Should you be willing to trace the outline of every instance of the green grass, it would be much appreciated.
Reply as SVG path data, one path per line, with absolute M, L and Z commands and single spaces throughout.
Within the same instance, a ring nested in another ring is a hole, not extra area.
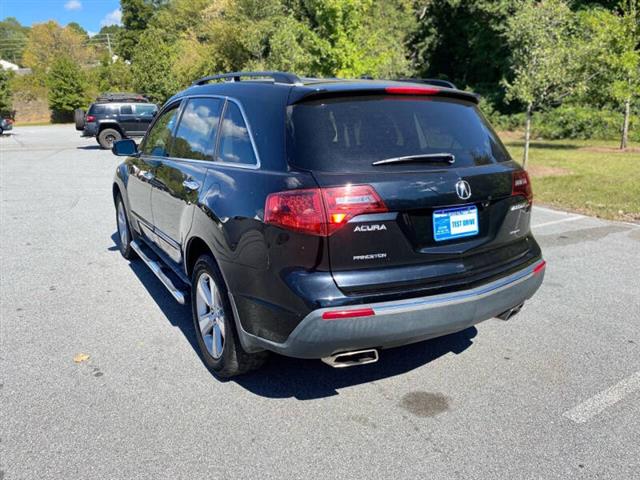
M 604 218 L 640 222 L 640 149 L 636 146 L 629 151 L 623 152 L 616 151 L 618 144 L 614 141 L 559 140 L 555 141 L 535 140 L 531 146 L 528 169 L 532 177 L 535 202 L 558 207 Z M 511 132 L 503 132 L 501 137 L 514 159 L 521 161 L 523 152 L 523 141 L 520 136 Z

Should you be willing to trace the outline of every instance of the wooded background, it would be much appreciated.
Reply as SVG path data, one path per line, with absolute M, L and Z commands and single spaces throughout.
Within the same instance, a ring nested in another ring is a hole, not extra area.
M 0 22 L 0 58 L 32 70 L 30 74 L 16 75 L 0 70 L 0 111 L 17 110 L 18 120 L 28 120 L 28 110 L 41 111 L 45 103 L 53 121 L 67 121 L 75 108 L 84 108 L 101 91 L 137 91 L 160 103 L 199 77 L 220 72 L 242 70 L 284 70 L 307 76 L 356 78 L 363 76 L 386 79 L 413 77 L 443 78 L 482 95 L 481 108 L 499 130 L 522 129 L 534 136 L 549 138 L 617 138 L 624 149 L 630 141 L 640 141 L 638 102 L 640 95 L 640 31 L 639 0 L 608 1 L 510 0 L 121 0 L 122 26 L 107 26 L 91 38 L 78 23 L 61 26 L 52 21 L 25 28 L 12 17 Z

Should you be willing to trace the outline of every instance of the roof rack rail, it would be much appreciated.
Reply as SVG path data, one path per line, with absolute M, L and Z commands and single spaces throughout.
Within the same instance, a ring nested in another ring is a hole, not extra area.
M 437 86 L 454 89 L 458 89 L 457 88 L 454 83 L 446 80 L 441 79 L 419 78 L 401 78 L 396 81 L 407 82 L 422 83 Z
M 236 82 L 241 81 L 242 77 L 249 78 L 258 78 L 262 77 L 271 78 L 277 83 L 292 84 L 302 83 L 300 79 L 297 75 L 291 73 L 275 71 L 258 71 L 256 72 L 233 72 L 209 76 L 201 78 L 193 82 L 192 85 L 203 85 L 214 80 L 224 80 Z
M 102 93 L 96 98 L 96 102 L 149 102 L 148 98 L 144 95 L 135 93 L 115 93 L 105 92 L 107 93 Z

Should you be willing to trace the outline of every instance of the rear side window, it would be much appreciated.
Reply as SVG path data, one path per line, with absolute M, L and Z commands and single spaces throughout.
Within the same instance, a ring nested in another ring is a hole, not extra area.
M 104 114 L 106 110 L 104 105 L 91 105 L 87 113 L 93 115 L 97 115 Z
M 152 116 L 157 112 L 157 108 L 156 105 L 148 104 L 139 104 L 135 105 L 135 112 L 137 115 L 144 116 Z
M 168 150 L 170 146 L 172 138 L 172 134 L 175 123 L 179 105 L 175 105 L 161 115 L 153 125 L 146 138 L 144 144 L 141 149 L 142 153 L 146 155 L 157 156 L 168 156 Z
M 229 101 L 225 110 L 220 136 L 221 135 L 217 161 L 247 165 L 257 165 L 257 161 L 247 126 L 240 109 L 235 103 Z
M 221 103 L 220 99 L 204 98 L 196 98 L 188 101 L 185 107 L 178 125 L 171 156 L 181 158 L 213 161 L 214 156 L 217 132 L 219 121 Z
M 455 155 L 455 167 L 462 167 L 508 161 L 510 157 L 495 133 L 481 115 L 474 104 L 462 100 L 428 97 L 402 97 L 366 96 L 308 102 L 288 107 L 287 130 L 288 157 L 291 164 L 304 169 L 334 172 L 400 170 L 417 170 L 439 168 L 447 168 L 444 163 L 412 162 L 373 167 L 372 162 L 391 158 L 427 154 L 446 153 Z
M 126 115 L 129 114 L 129 115 L 134 113 L 133 112 L 132 106 L 128 105 L 124 105 L 120 107 L 120 114 Z

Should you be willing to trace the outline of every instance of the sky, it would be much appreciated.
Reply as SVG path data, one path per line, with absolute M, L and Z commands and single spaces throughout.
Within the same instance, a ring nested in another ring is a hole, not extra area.
M 0 0 L 0 20 L 9 17 L 16 17 L 21 24 L 28 26 L 50 20 L 54 20 L 63 25 L 73 22 L 77 22 L 91 34 L 97 33 L 103 25 L 119 24 L 121 15 L 119 0 Z

